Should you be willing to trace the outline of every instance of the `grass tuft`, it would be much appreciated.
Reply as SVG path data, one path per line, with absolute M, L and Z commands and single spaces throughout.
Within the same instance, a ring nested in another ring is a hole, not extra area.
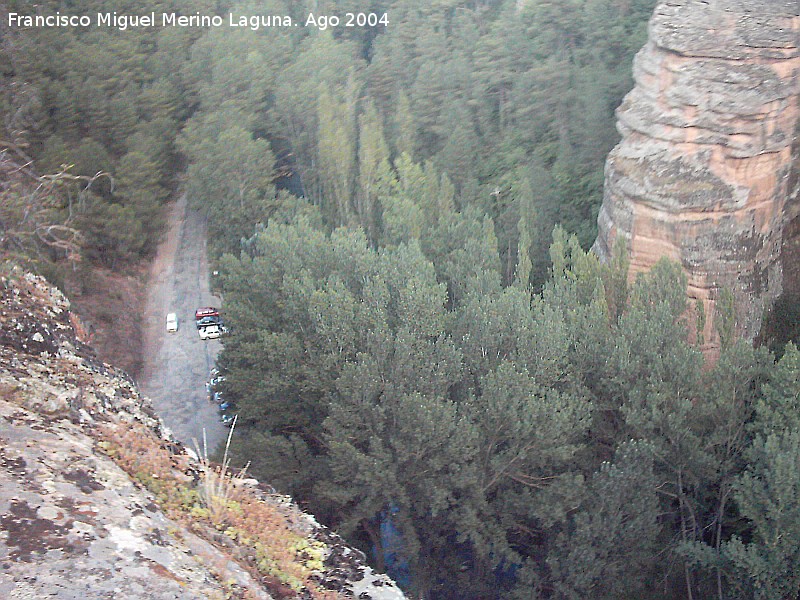
M 263 499 L 243 484 L 247 466 L 234 474 L 231 469 L 228 451 L 235 424 L 228 435 L 222 465 L 216 465 L 209 460 L 205 431 L 203 438 L 203 452 L 197 452 L 200 469 L 199 481 L 195 486 L 195 478 L 186 473 L 193 471 L 187 457 L 170 451 L 171 445 L 156 436 L 143 424 L 123 421 L 116 426 L 103 426 L 98 447 L 136 480 L 154 494 L 158 503 L 167 515 L 190 526 L 192 530 L 212 542 L 215 535 L 223 534 L 239 547 L 231 558 L 253 573 L 274 597 L 296 597 L 300 594 L 316 600 L 328 600 L 342 597 L 337 593 L 322 589 L 313 580 L 314 573 L 321 570 L 327 548 L 323 543 L 298 534 L 292 529 L 292 520 L 297 514 L 280 503 Z
M 197 440 L 193 440 L 199 460 L 201 469 L 203 473 L 198 491 L 200 497 L 209 513 L 209 517 L 214 525 L 218 527 L 227 521 L 231 512 L 241 513 L 241 498 L 242 482 L 245 478 L 249 462 L 238 473 L 233 474 L 230 469 L 229 447 L 235 427 L 238 416 L 236 416 L 228 434 L 223 457 L 222 465 L 213 465 L 208 456 L 207 439 L 205 429 L 203 431 L 203 446 L 202 450 L 198 447 Z

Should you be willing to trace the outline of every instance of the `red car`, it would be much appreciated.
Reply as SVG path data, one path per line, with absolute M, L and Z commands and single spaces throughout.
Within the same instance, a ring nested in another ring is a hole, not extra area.
M 198 308 L 195 313 L 195 319 L 198 321 L 205 317 L 211 316 L 214 317 L 218 317 L 220 316 L 218 308 L 213 307 L 205 307 L 201 308 Z
M 196 324 L 199 331 L 207 327 L 214 326 L 221 326 L 222 323 L 218 308 L 213 307 L 203 307 L 196 310 L 195 314 Z

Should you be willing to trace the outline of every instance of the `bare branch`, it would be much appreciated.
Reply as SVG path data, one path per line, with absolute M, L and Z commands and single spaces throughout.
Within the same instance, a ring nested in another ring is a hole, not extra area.
M 75 215 L 72 206 L 74 193 L 82 200 L 95 182 L 103 177 L 113 181 L 109 173 L 100 171 L 93 176 L 75 175 L 69 172 L 72 165 L 62 164 L 58 172 L 39 176 L 34 172 L 32 160 L 16 144 L 0 139 L 0 221 L 0 254 L 26 247 L 33 250 L 37 245 L 61 251 L 68 260 L 76 261 L 80 259 L 80 252 L 84 239 L 80 231 L 71 225 Z

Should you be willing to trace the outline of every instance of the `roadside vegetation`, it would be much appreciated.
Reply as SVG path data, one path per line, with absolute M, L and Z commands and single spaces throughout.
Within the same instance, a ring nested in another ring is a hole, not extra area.
M 686 302 L 686 283 L 677 266 L 664 262 L 630 282 L 623 247 L 607 266 L 588 253 L 601 196 L 603 159 L 617 140 L 613 111 L 630 87 L 632 54 L 642 46 L 655 0 L 453 1 L 373 0 L 367 9 L 388 16 L 389 26 L 376 28 L 183 29 L 2 31 L 3 206 L 0 253 L 25 259 L 55 279 L 85 268 L 123 269 L 151 255 L 163 228 L 163 205 L 183 172 L 189 201 L 208 217 L 211 250 L 231 332 L 220 359 L 224 395 L 241 407 L 232 459 L 295 498 L 362 548 L 416 598 L 791 598 L 800 591 L 799 351 L 790 343 L 780 358 L 726 336 L 718 362 L 709 366 L 699 350 Z M 365 10 L 364 3 L 292 1 L 188 3 L 175 0 L 156 3 L 162 11 L 289 15 L 301 23 L 310 10 Z M 70 238 L 42 239 L 41 223 Z M 115 2 L 112 10 L 138 12 L 135 2 Z M 8 10 L 24 11 L 28 3 L 10 2 Z
M 302 592 L 306 597 L 321 600 L 340 598 L 338 594 L 322 588 L 314 581 L 314 575 L 322 572 L 325 545 L 298 533 L 292 519 L 297 517 L 297 507 L 283 506 L 276 500 L 270 502 L 258 497 L 246 484 L 243 470 L 234 473 L 226 460 L 222 465 L 213 465 L 205 455 L 200 457 L 200 473 L 190 467 L 186 455 L 172 452 L 167 444 L 142 425 L 132 422 L 106 427 L 102 432 L 100 448 L 136 481 L 152 493 L 164 513 L 172 519 L 190 525 L 193 532 L 213 543 L 250 571 L 275 597 L 295 597 Z M 231 581 L 222 568 L 217 575 L 232 599 L 254 597 Z

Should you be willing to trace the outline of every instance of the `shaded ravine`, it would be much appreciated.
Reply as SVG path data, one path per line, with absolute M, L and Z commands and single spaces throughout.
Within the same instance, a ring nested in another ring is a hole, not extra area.
M 205 385 L 208 375 L 221 348 L 221 342 L 214 340 L 200 341 L 194 322 L 194 312 L 197 307 L 210 305 L 219 306 L 220 302 L 210 291 L 206 241 L 206 227 L 204 217 L 196 211 L 189 209 L 185 194 L 176 202 L 170 215 L 168 236 L 159 248 L 150 273 L 143 326 L 143 369 L 139 384 L 143 393 L 151 398 L 155 410 L 178 439 L 192 449 L 195 440 L 202 445 L 204 429 L 210 450 L 220 443 L 228 432 L 220 422 L 217 407 L 208 400 Z M 165 318 L 170 311 L 177 314 L 179 326 L 177 333 L 166 333 Z

